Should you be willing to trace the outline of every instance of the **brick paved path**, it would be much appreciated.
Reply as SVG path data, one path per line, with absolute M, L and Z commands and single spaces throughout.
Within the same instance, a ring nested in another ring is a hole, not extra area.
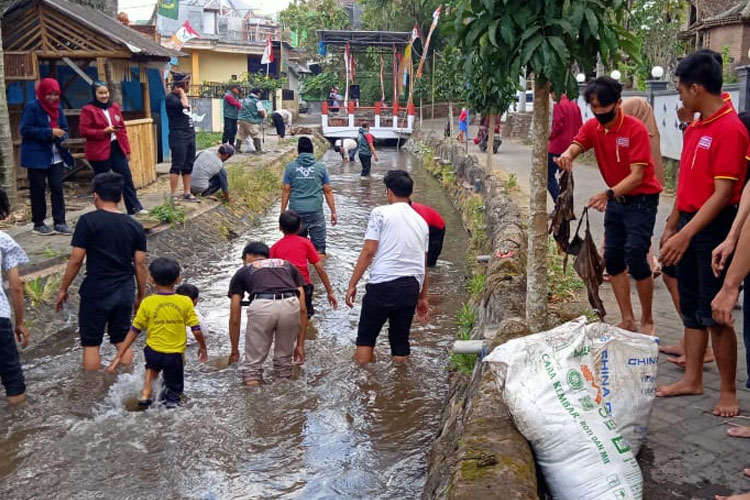
M 704 367 L 704 395 L 698 396 L 656 399 L 653 409 L 648 439 L 639 456 L 646 483 L 644 500 L 683 499 L 713 499 L 714 494 L 726 494 L 750 491 L 750 479 L 744 478 L 741 471 L 745 467 L 750 467 L 750 440 L 730 438 L 725 434 L 730 422 L 750 426 L 750 391 L 744 388 L 746 370 L 741 331 L 742 325 L 741 311 L 735 311 L 739 345 L 737 379 L 743 418 L 723 419 L 702 411 L 712 409 L 718 397 L 719 379 L 715 363 Z M 664 345 L 676 343 L 681 337 L 684 330 L 663 282 L 659 279 L 655 285 L 654 314 L 657 334 Z M 520 188 L 528 192 L 528 175 L 531 159 L 531 147 L 505 139 L 499 151 L 494 157 L 494 168 L 517 175 Z M 578 163 L 574 166 L 576 207 L 582 207 L 591 196 L 606 189 L 596 167 Z M 660 354 L 658 384 L 672 383 L 681 377 L 682 370 L 665 361 L 667 356 Z M 655 231 L 655 243 L 661 235 L 666 218 L 672 209 L 674 198 L 668 195 L 661 195 Z M 605 320 L 615 325 L 620 319 L 618 309 L 610 286 L 606 284 L 602 288 L 602 297 L 609 314 Z M 603 232 L 603 214 L 591 213 L 592 234 L 598 242 Z M 445 120 L 425 121 L 425 127 L 442 132 Z M 470 142 L 469 151 L 479 157 L 481 164 L 485 163 L 486 155 Z M 639 317 L 638 299 L 633 285 L 631 289 L 633 304 Z M 552 200 L 548 197 L 548 206 L 552 209 Z M 471 128 L 471 137 L 475 135 L 475 128 Z

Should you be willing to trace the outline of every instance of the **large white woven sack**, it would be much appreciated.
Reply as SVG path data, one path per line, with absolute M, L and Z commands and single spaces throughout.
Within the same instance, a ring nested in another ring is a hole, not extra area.
M 645 362 L 637 369 L 620 370 L 622 364 L 656 352 L 655 338 L 634 334 L 603 324 L 587 325 L 583 317 L 549 331 L 513 340 L 496 348 L 485 360 L 494 371 L 496 382 L 520 432 L 529 440 L 553 498 L 561 500 L 641 500 L 643 484 L 642 476 L 630 443 L 623 435 L 622 428 L 636 430 L 645 435 L 653 392 L 653 380 L 645 380 L 648 389 L 644 390 L 643 367 L 650 367 L 655 379 L 655 366 Z M 608 409 L 621 411 L 625 427 L 620 427 Z M 639 416 L 625 417 L 626 404 L 631 404 Z M 630 442 L 640 444 L 638 433 L 632 432 Z M 602 378 L 602 374 L 607 375 L 606 392 Z M 615 365 L 618 373 L 614 378 Z

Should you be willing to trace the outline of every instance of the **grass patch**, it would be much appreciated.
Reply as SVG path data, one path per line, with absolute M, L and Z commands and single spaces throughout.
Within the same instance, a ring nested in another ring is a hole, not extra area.
M 472 330 L 476 321 L 476 314 L 472 306 L 468 303 L 463 303 L 456 317 L 456 323 L 458 327 L 457 340 L 470 340 Z M 470 374 L 473 370 L 478 357 L 477 355 L 469 354 L 452 354 L 450 360 L 452 369 L 465 374 Z
M 216 132 L 212 132 L 200 131 L 196 133 L 196 148 L 198 151 L 222 144 L 221 143 L 222 137 L 222 133 Z
M 250 209 L 254 213 L 260 213 L 266 210 L 278 195 L 281 189 L 281 181 L 278 167 L 266 166 L 251 170 L 239 165 L 233 165 L 228 168 L 228 181 L 230 190 L 233 194 L 233 204 L 235 199 Z
M 186 217 L 186 213 L 184 207 L 177 205 L 173 198 L 165 196 L 163 203 L 149 210 L 149 215 L 162 223 L 167 223 L 172 225 L 185 223 Z
M 549 302 L 556 303 L 563 301 L 576 299 L 580 291 L 584 289 L 584 285 L 582 281 L 578 276 L 573 268 L 574 255 L 569 257 L 568 262 L 567 271 L 563 271 L 563 262 L 564 256 L 558 254 L 557 245 L 554 239 L 550 238 L 548 242 L 548 250 L 547 265 L 548 263 Z
M 60 256 L 64 254 L 65 253 L 61 251 L 53 248 L 48 244 L 42 249 L 41 253 L 45 258 L 52 259 Z
M 509 177 L 505 184 L 504 189 L 506 195 L 510 194 L 512 191 L 518 187 L 518 181 L 517 174 L 515 173 L 510 173 Z
M 472 274 L 467 283 L 467 290 L 472 298 L 476 299 L 482 296 L 485 290 L 486 279 L 484 274 Z
M 51 303 L 60 287 L 61 279 L 61 275 L 52 275 L 45 279 L 41 277 L 35 278 L 25 283 L 24 288 L 25 295 L 31 303 L 32 307 L 38 307 L 42 305 Z

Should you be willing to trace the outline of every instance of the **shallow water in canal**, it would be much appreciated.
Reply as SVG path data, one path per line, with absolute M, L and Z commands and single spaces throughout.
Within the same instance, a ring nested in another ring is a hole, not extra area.
M 208 326 L 209 364 L 198 366 L 196 345 L 186 352 L 185 406 L 174 411 L 156 407 L 144 412 L 132 411 L 143 377 L 142 339 L 137 343 L 135 369 L 115 377 L 104 373 L 84 374 L 80 369 L 81 349 L 75 335 L 59 333 L 22 356 L 31 401 L 17 409 L 0 403 L 0 499 L 58 498 L 219 499 L 239 498 L 364 499 L 418 499 L 424 483 L 426 453 L 436 433 L 447 386 L 448 348 L 455 334 L 454 318 L 464 297 L 466 234 L 456 213 L 438 183 L 427 174 L 409 154 L 385 150 L 370 180 L 359 179 L 359 163 L 345 165 L 333 151 L 326 154 L 339 215 L 339 225 L 329 229 L 327 269 L 341 305 L 336 312 L 326 304 L 322 285 L 316 284 L 317 338 L 306 343 L 306 362 L 293 380 L 279 380 L 266 370 L 267 384 L 260 389 L 242 388 L 235 366 L 225 367 L 229 350 L 227 285 L 239 265 L 241 249 L 249 239 L 262 239 L 271 244 L 281 236 L 277 229 L 278 203 L 262 219 L 259 226 L 230 243 L 219 243 L 210 258 L 183 263 L 185 281 L 196 284 L 202 292 L 199 307 Z M 361 280 L 357 306 L 352 310 L 343 305 L 347 284 L 358 255 L 370 209 L 386 202 L 382 177 L 388 169 L 398 167 L 410 170 L 415 179 L 414 200 L 431 204 L 444 215 L 448 227 L 443 254 L 430 276 L 431 321 L 412 328 L 412 359 L 406 367 L 390 363 L 386 333 L 381 334 L 376 351 L 378 363 L 362 368 L 351 361 L 365 279 Z M 107 363 L 114 352 L 106 342 L 102 358 Z

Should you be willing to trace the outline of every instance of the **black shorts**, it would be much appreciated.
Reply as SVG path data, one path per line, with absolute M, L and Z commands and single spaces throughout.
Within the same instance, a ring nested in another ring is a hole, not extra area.
M 169 143 L 172 161 L 169 174 L 180 174 L 187 175 L 192 173 L 194 163 L 196 155 L 196 142 L 194 137 L 189 139 L 170 138 Z
M 134 290 L 133 285 L 120 287 L 108 296 L 102 297 L 80 297 L 79 316 L 79 329 L 82 346 L 100 346 L 103 340 L 103 336 L 106 329 L 111 344 L 118 344 L 124 340 L 131 326 L 134 302 Z
M 711 253 L 727 236 L 737 212 L 736 207 L 732 206 L 725 209 L 712 221 L 693 237 L 685 253 L 680 261 L 676 266 L 678 286 L 683 323 L 686 328 L 701 329 L 717 325 L 712 316 L 711 302 L 723 285 L 726 269 L 718 278 L 714 276 L 711 265 Z M 678 228 L 682 229 L 693 217 L 695 213 L 680 213 Z
M 5 389 L 6 395 L 10 397 L 19 395 L 25 393 L 26 389 L 24 376 L 12 324 L 10 318 L 0 318 L 0 379 Z
M 309 318 L 313 316 L 314 314 L 313 298 L 314 286 L 313 284 L 307 284 L 303 286 L 305 297 L 305 301 L 307 312 L 307 317 Z
M 647 260 L 647 256 L 651 243 L 659 199 L 659 194 L 625 196 L 625 202 L 608 201 L 604 219 L 605 241 L 604 257 L 608 274 L 617 275 L 627 270 L 636 281 L 642 280 L 652 276 L 650 265 Z
M 427 263 L 429 267 L 434 267 L 442 250 L 445 233 L 445 228 L 441 229 L 434 227 L 429 227 L 429 237 L 428 250 Z
M 392 356 L 406 356 L 410 354 L 409 335 L 420 292 L 419 282 L 413 277 L 403 277 L 388 282 L 367 284 L 359 321 L 356 345 L 374 347 L 378 336 L 385 322 L 389 321 L 389 339 Z
M 156 351 L 148 346 L 144 347 L 145 369 L 162 372 L 163 389 L 159 398 L 169 404 L 179 404 L 181 396 L 184 390 L 184 357 L 183 353 L 164 353 Z

